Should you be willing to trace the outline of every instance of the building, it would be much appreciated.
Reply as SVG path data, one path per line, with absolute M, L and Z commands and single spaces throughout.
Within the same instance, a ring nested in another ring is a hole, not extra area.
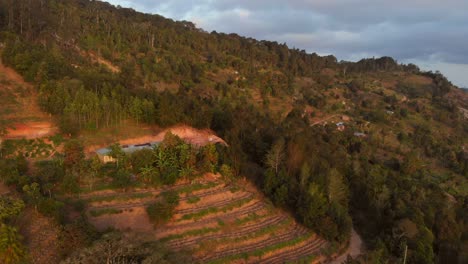
M 156 146 L 157 146 L 162 142 L 151 142 L 147 143 L 131 145 L 122 145 L 121 148 L 124 153 L 129 154 L 130 154 L 136 151 L 144 149 L 152 149 Z M 110 146 L 106 148 L 102 148 L 97 150 L 96 153 L 99 159 L 104 163 L 114 162 L 117 160 L 110 155 L 111 151 L 111 150 Z
M 360 132 L 356 132 L 355 131 L 354 136 L 363 138 L 368 136 L 364 133 Z
M 343 131 L 345 130 L 345 126 L 344 122 L 338 122 L 337 124 L 336 122 L 337 130 L 339 131 Z

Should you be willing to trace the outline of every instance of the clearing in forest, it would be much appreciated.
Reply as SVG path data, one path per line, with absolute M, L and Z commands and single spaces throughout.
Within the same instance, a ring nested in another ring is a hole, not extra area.
M 208 129 L 198 129 L 185 125 L 177 125 L 163 130 L 156 128 L 144 128 L 143 126 L 139 126 L 138 130 L 139 134 L 138 136 L 127 136 L 138 134 L 134 131 L 131 133 L 115 135 L 114 137 L 110 137 L 107 135 L 99 135 L 97 140 L 91 140 L 92 137 L 97 137 L 94 135 L 85 135 L 83 140 L 87 142 L 86 152 L 92 153 L 101 148 L 107 147 L 117 141 L 120 145 L 127 145 L 142 144 L 152 142 L 162 142 L 165 136 L 169 132 L 177 136 L 185 142 L 195 146 L 204 146 L 208 144 L 215 144 L 228 145 L 223 139 L 219 137 L 212 131 Z
M 24 81 L 22 77 L 13 70 L 0 63 L 0 135 L 4 134 L 3 138 L 25 138 L 29 139 L 42 137 L 54 134 L 57 129 L 53 124 L 50 116 L 42 111 L 41 111 L 37 102 L 37 93 L 32 85 Z

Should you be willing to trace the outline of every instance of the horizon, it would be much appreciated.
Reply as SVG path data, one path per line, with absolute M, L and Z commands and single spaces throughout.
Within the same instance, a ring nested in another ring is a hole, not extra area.
M 468 39 L 468 17 L 464 18 L 461 6 L 468 8 L 468 3 L 456 0 L 451 0 L 446 3 L 431 1 L 423 4 L 418 0 L 408 2 L 409 7 L 405 10 L 372 1 L 360 1 L 350 0 L 344 3 L 296 0 L 287 3 L 277 2 L 276 6 L 268 5 L 272 1 L 232 1 L 226 0 L 214 3 L 206 0 L 191 2 L 176 0 L 162 1 L 136 0 L 106 0 L 112 5 L 130 8 L 143 13 L 156 14 L 178 21 L 186 20 L 192 22 L 199 28 L 209 32 L 237 33 L 241 36 L 287 44 L 289 48 L 297 48 L 310 53 L 314 52 L 322 56 L 333 55 L 340 61 L 357 61 L 366 58 L 389 56 L 403 64 L 414 63 L 423 71 L 440 71 L 455 85 L 461 88 L 468 88 L 468 50 L 464 44 Z M 384 8 L 389 12 L 381 16 L 375 15 Z M 357 11 L 343 14 L 344 9 Z M 365 11 L 360 10 L 364 5 Z M 465 42 L 462 36 L 467 37 Z

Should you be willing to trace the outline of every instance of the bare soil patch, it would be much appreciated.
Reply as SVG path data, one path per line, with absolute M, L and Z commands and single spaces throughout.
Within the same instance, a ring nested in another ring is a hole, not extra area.
M 138 136 L 136 137 L 124 138 L 125 135 L 116 135 L 105 142 L 98 144 L 88 144 L 86 151 L 89 153 L 95 152 L 97 149 L 109 146 L 109 144 L 117 142 L 122 145 L 143 144 L 141 143 L 158 142 L 163 141 L 165 135 L 169 132 L 179 137 L 186 142 L 193 145 L 198 146 L 204 146 L 208 144 L 213 144 L 220 143 L 218 144 L 228 145 L 225 141 L 219 137 L 212 131 L 208 129 L 198 129 L 185 125 L 180 125 L 162 130 L 154 128 L 146 128 L 146 135 Z
M 346 260 L 348 255 L 349 255 L 354 258 L 363 253 L 364 247 L 362 240 L 359 235 L 358 235 L 354 229 L 352 229 L 350 241 L 350 243 L 347 250 L 341 255 L 336 258 L 332 261 L 331 260 L 330 264 L 340 264 L 344 262 Z
M 103 231 L 111 227 L 120 230 L 124 231 L 129 230 L 137 232 L 153 232 L 154 228 L 148 217 L 145 207 L 134 207 L 131 209 L 125 210 L 121 213 L 117 214 L 108 214 L 102 215 L 97 217 L 89 216 L 89 220 L 98 230 Z
M 42 137 L 51 135 L 57 132 L 57 127 L 53 124 L 51 116 L 40 110 L 37 100 L 38 95 L 33 86 L 25 81 L 19 74 L 12 69 L 0 63 L 0 90 L 3 96 L 8 97 L 1 99 L 7 101 L 0 104 L 0 117 L 2 122 L 6 129 L 4 138 L 25 138 L 29 139 Z
M 9 193 L 10 191 L 8 187 L 1 182 L 0 183 L 0 195 L 4 195 Z
M 48 264 L 59 263 L 60 259 L 59 252 L 59 241 L 58 239 L 60 230 L 52 220 L 34 211 L 35 209 L 27 208 L 19 221 L 20 230 L 25 239 L 31 260 L 36 264 Z

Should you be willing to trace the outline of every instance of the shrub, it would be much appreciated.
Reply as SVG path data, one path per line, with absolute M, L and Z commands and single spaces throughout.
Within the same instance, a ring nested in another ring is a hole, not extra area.
M 166 222 L 171 219 L 173 215 L 175 207 L 179 204 L 179 196 L 177 192 L 173 191 L 168 191 L 163 193 L 162 194 L 162 200 L 149 205 L 146 210 L 150 219 L 154 224 L 158 225 Z

